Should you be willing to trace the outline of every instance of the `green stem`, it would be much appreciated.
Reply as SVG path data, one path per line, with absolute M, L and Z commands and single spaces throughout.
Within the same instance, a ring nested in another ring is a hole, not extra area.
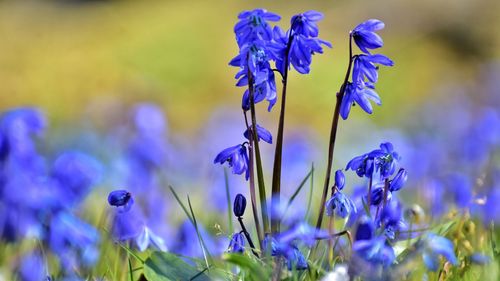
M 263 224 L 263 228 L 265 233 L 269 233 L 269 223 L 267 207 L 265 186 L 263 174 L 262 163 L 259 145 L 257 132 L 256 125 L 256 116 L 254 99 L 253 76 L 250 70 L 248 70 L 248 83 L 250 106 L 252 126 L 252 132 L 254 148 L 256 164 L 257 172 L 257 178 L 258 182 L 259 194 L 261 206 L 261 211 Z
M 280 205 L 280 189 L 282 158 L 283 135 L 286 99 L 287 85 L 289 57 L 290 48 L 294 37 L 290 35 L 288 40 L 287 47 L 285 51 L 284 72 L 282 76 L 282 96 L 281 105 L 278 128 L 276 142 L 276 146 L 274 158 L 273 174 L 272 183 L 272 206 L 276 208 Z M 279 232 L 280 224 L 280 218 L 275 216 L 276 214 L 271 213 L 271 231 L 275 233 Z
M 325 178 L 323 191 L 321 199 L 320 208 L 316 225 L 317 229 L 321 228 L 327 195 L 329 186 L 333 160 L 334 156 L 334 151 L 339 120 L 340 114 L 340 107 L 343 99 L 352 65 L 352 37 L 350 34 L 349 41 L 349 62 L 344 81 L 339 91 L 336 96 L 336 101 L 330 135 L 327 166 Z
M 264 237 L 263 236 L 259 220 L 256 201 L 255 183 L 254 166 L 253 143 L 253 138 L 250 138 L 249 143 L 249 175 L 250 173 L 249 182 L 250 194 L 252 207 L 252 211 L 253 215 L 258 238 L 260 247 L 262 250 L 262 242 Z M 245 122 L 247 129 L 250 129 L 246 112 L 247 111 L 243 111 Z

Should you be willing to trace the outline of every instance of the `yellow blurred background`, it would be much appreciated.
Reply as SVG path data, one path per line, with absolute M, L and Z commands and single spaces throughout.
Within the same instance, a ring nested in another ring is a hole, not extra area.
M 195 132 L 214 109 L 222 105 L 239 108 L 243 89 L 234 87 L 236 70 L 228 65 L 229 60 L 238 53 L 232 29 L 240 10 L 262 7 L 283 16 L 279 25 L 286 29 L 291 15 L 311 9 L 321 11 L 326 16 L 320 24 L 320 38 L 333 42 L 333 49 L 327 49 L 325 54 L 314 56 L 311 75 L 299 76 L 294 72 L 289 82 L 288 115 L 287 124 L 308 125 L 312 124 L 326 135 L 331 118 L 335 93 L 340 85 L 347 62 L 347 35 L 350 29 L 368 18 L 378 18 L 386 23 L 386 28 L 380 32 L 386 45 L 379 51 L 395 60 L 396 66 L 381 69 L 378 91 L 384 106 L 375 108 L 374 118 L 354 109 L 355 118 L 372 119 L 377 123 L 396 127 L 402 117 L 418 110 L 420 104 L 433 98 L 435 89 L 446 83 L 476 84 L 479 69 L 484 63 L 500 59 L 500 1 L 494 0 L 428 0 L 410 1 L 392 0 L 370 1 L 83 1 L 27 1 L 0 1 L 0 110 L 22 105 L 40 106 L 47 114 L 52 124 L 67 123 L 87 115 L 105 123 L 105 108 L 142 101 L 153 101 L 164 107 L 172 129 L 186 133 Z M 276 108 L 271 114 L 261 115 L 264 119 L 274 120 L 278 113 Z M 102 109 L 92 111 L 88 112 L 89 107 Z

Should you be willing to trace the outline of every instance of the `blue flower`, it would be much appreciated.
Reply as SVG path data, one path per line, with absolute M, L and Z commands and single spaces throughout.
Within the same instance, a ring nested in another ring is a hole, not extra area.
M 308 267 L 307 261 L 302 253 L 298 248 L 297 246 L 293 246 L 292 249 L 288 255 L 286 256 L 287 260 L 287 266 L 289 270 L 293 270 L 294 268 L 297 270 L 306 270 Z
M 353 250 L 356 254 L 360 258 L 365 260 L 372 264 L 377 265 L 382 265 L 385 267 L 392 265 L 395 259 L 395 254 L 393 248 L 389 245 L 387 243 L 385 238 L 380 237 L 378 238 L 374 238 L 370 240 L 360 240 L 356 241 L 353 245 Z
M 404 224 L 403 219 L 403 215 L 400 204 L 396 201 L 390 201 L 382 210 L 378 223 L 379 227 L 382 226 L 384 227 L 384 233 L 387 238 L 391 239 L 395 239 L 396 232 L 399 231 Z
M 342 190 L 344 188 L 345 182 L 345 176 L 342 170 L 337 170 L 335 173 L 335 185 L 338 190 Z
M 239 144 L 240 145 L 233 146 L 225 149 L 217 155 L 214 160 L 214 164 L 217 163 L 223 164 L 228 161 L 229 166 L 232 167 L 232 172 L 235 174 L 241 174 L 245 173 L 247 181 L 249 177 L 249 172 L 248 168 L 249 162 L 246 146 Z
M 374 184 L 374 187 L 371 192 L 370 201 L 370 205 L 376 206 L 382 203 L 384 194 L 384 184 L 381 182 L 382 183 Z M 392 196 L 391 192 L 387 191 L 387 199 L 388 201 L 391 200 Z
M 391 142 L 380 143 L 380 148 L 370 152 L 371 157 L 374 159 L 375 163 L 376 171 L 380 172 L 381 179 L 385 179 L 392 175 L 395 171 L 396 164 L 401 158 L 394 148 Z
M 401 168 L 396 175 L 389 183 L 389 189 L 392 193 L 393 192 L 400 190 L 403 187 L 407 180 L 408 175 L 405 169 Z
M 457 266 L 458 262 L 454 252 L 454 247 L 452 242 L 446 238 L 431 233 L 425 241 L 425 245 L 423 255 L 423 259 L 426 266 L 429 270 L 434 271 L 438 271 L 440 263 L 439 256 L 442 256 L 452 264 Z
M 349 161 L 346 166 L 346 170 L 350 170 L 355 171 L 358 176 L 361 177 L 369 177 L 373 174 L 374 168 L 374 161 L 372 157 L 371 158 L 369 154 L 365 154 L 358 156 Z
M 22 281 L 34 281 L 47 280 L 48 276 L 47 275 L 47 269 L 44 261 L 42 255 L 36 252 L 32 252 L 24 256 L 21 261 L 18 271 L 20 277 Z
M 102 172 L 102 165 L 95 159 L 83 153 L 75 151 L 69 151 L 61 154 L 55 161 L 53 166 L 52 177 L 56 182 L 66 204 L 74 204 L 78 203 L 89 193 L 92 186 L 97 183 L 101 176 Z
M 299 34 L 308 37 L 317 37 L 319 32 L 316 22 L 322 19 L 323 15 L 319 12 L 311 10 L 303 13 L 292 16 L 291 21 L 291 28 L 295 34 Z
M 368 49 L 375 49 L 383 46 L 383 40 L 379 35 L 375 33 L 375 31 L 383 29 L 385 25 L 382 21 L 375 19 L 370 19 L 360 24 L 354 28 L 351 34 L 356 44 L 363 52 L 368 54 L 370 53 Z
M 269 102 L 268 109 L 269 112 L 275 104 L 277 100 L 276 90 L 276 86 L 274 80 L 274 75 L 271 71 L 269 74 L 273 76 L 272 80 L 269 80 L 257 85 L 254 85 L 254 103 L 256 104 L 266 99 Z M 244 93 L 242 99 L 242 109 L 246 111 L 250 110 L 250 101 L 249 90 L 247 89 Z
M 323 49 L 321 45 L 324 45 L 330 48 L 333 46 L 329 42 L 316 38 L 309 37 L 299 34 L 292 35 L 293 36 L 288 56 L 289 63 L 294 67 L 296 71 L 302 74 L 306 74 L 310 72 L 310 65 L 312 61 L 312 56 L 316 53 L 323 53 Z M 268 47 L 274 55 L 277 69 L 283 74 L 286 66 L 284 65 L 286 54 L 286 49 L 289 41 L 290 31 L 286 33 L 279 27 L 275 27 L 273 31 L 274 35 L 274 42 Z
M 372 85 L 367 82 L 359 81 L 355 84 L 348 82 L 346 85 L 345 93 L 343 97 L 340 110 L 340 114 L 343 119 L 347 119 L 350 112 L 351 106 L 356 102 L 366 113 L 371 114 L 373 110 L 370 100 L 374 101 L 376 105 L 381 105 L 381 101 L 379 95 L 372 89 Z
M 379 54 L 371 55 L 367 55 L 361 54 L 354 57 L 352 80 L 355 84 L 361 81 L 365 81 L 365 78 L 372 83 L 377 82 L 378 78 L 378 67 L 374 64 L 379 64 L 387 66 L 393 66 L 394 62 L 387 57 L 383 55 Z
M 363 215 L 359 220 L 356 230 L 355 235 L 355 241 L 362 240 L 369 240 L 373 238 L 375 233 L 375 226 L 371 218 L 365 215 Z
M 270 144 L 272 144 L 272 134 L 266 129 L 256 124 L 257 136 L 259 140 L 262 140 Z M 251 136 L 250 133 L 252 129 L 253 128 L 248 128 L 244 133 L 244 137 L 250 141 Z
M 239 232 L 234 234 L 233 235 L 230 241 L 230 243 L 228 247 L 228 252 L 233 253 L 243 253 L 245 250 L 245 238 L 243 233 Z
M 234 30 L 238 44 L 240 46 L 246 43 L 257 39 L 268 40 L 272 39 L 272 30 L 267 21 L 279 21 L 281 17 L 278 15 L 267 11 L 263 9 L 255 9 L 251 11 L 245 11 L 241 12 L 238 16 L 239 22 L 235 25 Z
M 134 202 L 134 200 L 131 193 L 125 190 L 116 190 L 111 192 L 108 196 L 108 202 L 111 206 L 122 207 L 123 207 L 122 210 L 125 211 L 129 211 L 132 206 Z
M 271 256 L 276 256 L 279 254 L 278 247 L 278 243 L 276 239 L 270 234 L 266 233 L 264 238 L 262 242 L 262 246 L 263 252 L 268 253 L 266 254 L 271 254 Z
M 348 216 L 352 213 L 356 213 L 357 211 L 356 207 L 352 200 L 341 192 L 337 190 L 334 194 L 326 203 L 326 212 L 328 216 L 333 216 L 333 214 L 334 210 L 336 215 L 342 218 L 346 218 Z

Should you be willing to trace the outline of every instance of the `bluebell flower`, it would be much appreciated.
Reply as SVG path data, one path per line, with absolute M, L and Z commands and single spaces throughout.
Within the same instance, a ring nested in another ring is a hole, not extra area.
M 375 158 L 375 164 L 376 170 L 380 173 L 381 179 L 385 179 L 392 175 L 395 171 L 396 164 L 401 158 L 398 153 L 394 149 L 393 144 L 389 142 L 385 142 L 380 144 L 380 148 L 370 152 L 371 157 Z
M 370 240 L 360 240 L 356 241 L 353 245 L 353 250 L 358 257 L 372 264 L 377 265 L 382 265 L 385 267 L 392 265 L 396 257 L 393 248 L 389 245 L 387 243 L 385 238 L 374 238 Z
M 401 168 L 396 175 L 389 183 L 389 189 L 392 193 L 393 192 L 400 190 L 403 187 L 406 182 L 408 177 L 407 173 L 405 169 Z
M 302 253 L 298 248 L 297 246 L 293 246 L 291 251 L 290 252 L 287 256 L 287 266 L 289 270 L 293 270 L 294 268 L 297 270 L 306 270 L 308 267 L 307 261 L 303 254 Z
M 75 268 L 79 268 L 82 266 L 86 268 L 93 266 L 98 261 L 99 255 L 98 245 L 100 238 L 98 231 L 92 226 L 82 221 L 73 215 L 65 212 L 63 212 L 56 215 L 52 220 L 50 224 L 50 231 L 48 239 L 50 248 L 59 258 L 62 264 L 62 268 L 70 271 Z
M 333 216 L 333 213 L 342 218 L 346 218 L 352 213 L 356 213 L 357 211 L 356 207 L 352 200 L 341 192 L 337 191 L 326 203 L 326 214 L 329 216 Z
M 346 166 L 346 170 L 350 170 L 355 171 L 358 176 L 361 177 L 371 177 L 374 171 L 374 161 L 372 157 L 371 158 L 369 154 L 365 154 L 358 156 L 349 161 Z
M 276 245 L 277 251 L 285 251 L 285 249 L 289 250 L 291 245 L 299 241 L 304 244 L 308 246 L 312 246 L 316 243 L 318 238 L 325 239 L 329 237 L 328 232 L 311 226 L 305 222 L 300 222 L 291 226 L 288 230 L 284 231 L 276 235 Z
M 214 163 L 218 163 L 223 164 L 228 161 L 229 166 L 232 167 L 232 172 L 235 174 L 241 174 L 245 173 L 247 181 L 249 177 L 249 172 L 248 168 L 249 164 L 249 160 L 247 150 L 245 145 L 239 144 L 240 145 L 233 146 L 225 149 L 217 155 L 215 159 L 214 158 Z
M 245 237 L 243 233 L 239 232 L 234 234 L 233 235 L 231 239 L 228 248 L 228 252 L 233 253 L 243 253 L 245 250 Z
M 446 238 L 441 236 L 430 233 L 424 243 L 425 243 L 423 255 L 423 259 L 424 263 L 429 270 L 433 271 L 437 271 L 440 265 L 440 261 L 439 256 L 442 256 L 453 265 L 457 265 L 458 261 L 455 255 L 454 250 L 454 246 L 452 242 Z
M 379 184 L 373 186 L 371 193 L 370 200 L 370 205 L 376 206 L 380 204 L 384 199 L 384 190 L 383 183 L 379 183 Z M 392 197 L 392 195 L 390 191 L 387 191 L 386 197 L 387 195 L 387 200 L 390 201 Z
M 18 272 L 21 281 L 34 281 L 47 280 L 47 271 L 46 264 L 41 254 L 36 252 L 31 252 L 22 257 L 18 270 Z
M 345 182 L 345 176 L 342 170 L 337 170 L 335 173 L 335 185 L 338 190 L 342 190 L 344 188 Z
M 134 200 L 131 193 L 126 190 L 116 190 L 111 192 L 108 196 L 108 202 L 111 206 L 122 207 L 121 210 L 124 211 L 129 211 L 132 206 L 134 202 Z
M 279 21 L 281 17 L 264 9 L 255 9 L 251 11 L 245 11 L 241 12 L 238 16 L 239 22 L 235 25 L 234 30 L 239 47 L 246 43 L 257 39 L 268 40 L 272 40 L 272 30 L 267 21 Z
M 364 215 L 360 217 L 356 230 L 355 235 L 355 241 L 362 240 L 369 240 L 373 238 L 375 233 L 375 226 L 371 218 L 365 215 Z
M 383 55 L 379 54 L 371 55 L 367 55 L 361 54 L 354 57 L 353 67 L 352 80 L 354 84 L 365 81 L 365 78 L 372 83 L 377 82 L 378 78 L 378 67 L 374 64 L 379 64 L 387 66 L 393 66 L 394 62 L 387 57 Z
M 8 111 L 0 115 L 0 161 L 4 161 L 7 156 L 10 155 L 16 158 L 16 161 L 28 161 L 31 156 L 35 153 L 35 144 L 31 137 L 34 135 L 40 134 L 46 126 L 46 121 L 44 116 L 38 109 L 27 107 L 25 108 L 19 108 Z
M 266 233 L 264 238 L 262 242 L 262 246 L 263 252 L 264 252 L 271 255 L 271 256 L 275 256 L 278 255 L 279 251 L 278 250 L 278 243 L 276 239 L 270 234 Z
M 237 194 L 234 201 L 233 208 L 233 212 L 236 217 L 242 217 L 245 211 L 247 202 L 246 203 L 246 198 L 241 194 Z
M 254 103 L 256 104 L 266 99 L 269 103 L 268 107 L 268 111 L 271 111 L 272 107 L 277 103 L 276 86 L 274 80 L 274 75 L 272 72 L 268 75 L 273 76 L 270 79 L 260 84 L 254 85 Z M 246 111 L 250 110 L 250 100 L 249 91 L 250 90 L 246 89 L 242 97 L 242 109 Z
M 296 71 L 302 74 L 306 74 L 310 72 L 310 65 L 312 61 L 312 56 L 316 53 L 323 53 L 322 44 L 330 48 L 333 46 L 328 42 L 317 38 L 309 37 L 299 34 L 295 34 L 291 43 L 288 60 L 290 65 L 292 65 Z M 286 66 L 284 65 L 286 54 L 286 50 L 290 35 L 290 31 L 285 33 L 281 28 L 275 27 L 273 31 L 274 35 L 274 42 L 269 47 L 273 54 L 276 61 L 276 68 L 283 74 Z
M 378 221 L 379 227 L 383 226 L 384 234 L 387 238 L 391 239 L 395 239 L 396 233 L 404 226 L 403 213 L 400 204 L 396 201 L 390 201 L 382 210 L 380 217 Z
M 102 174 L 103 167 L 96 159 L 86 154 L 76 151 L 67 151 L 69 152 L 62 153 L 54 162 L 52 170 L 52 177 L 56 182 L 66 204 L 75 204 L 81 202 L 84 197 L 88 195 L 92 186 L 98 182 Z
M 272 134 L 266 129 L 256 124 L 257 136 L 259 141 L 262 140 L 270 144 L 272 144 Z M 250 134 L 252 129 L 250 126 L 244 133 L 244 137 L 250 141 L 250 137 L 251 139 L 252 137 Z
M 385 25 L 382 21 L 375 19 L 370 19 L 360 24 L 353 29 L 351 34 L 357 46 L 365 53 L 370 54 L 369 49 L 374 49 L 379 48 L 383 46 L 383 40 L 379 35 L 375 33 L 375 31 L 383 29 Z
M 322 19 L 323 15 L 319 12 L 311 10 L 303 13 L 292 16 L 291 21 L 291 28 L 295 34 L 299 34 L 308 37 L 317 37 L 319 32 L 316 22 Z
M 345 93 L 342 100 L 340 111 L 340 115 L 344 120 L 348 118 L 350 112 L 351 106 L 356 102 L 366 113 L 370 114 L 373 112 L 373 108 L 370 102 L 371 99 L 376 105 L 381 105 L 381 100 L 377 93 L 372 89 L 372 85 L 367 82 L 359 81 L 356 84 L 349 82 L 346 84 Z

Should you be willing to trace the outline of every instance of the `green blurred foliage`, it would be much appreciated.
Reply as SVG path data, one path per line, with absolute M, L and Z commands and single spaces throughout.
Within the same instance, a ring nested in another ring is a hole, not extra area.
M 239 106 L 242 90 L 235 87 L 233 77 L 236 71 L 226 63 L 238 52 L 232 31 L 239 10 L 264 7 L 283 16 L 281 26 L 286 28 L 290 15 L 313 8 L 326 14 L 320 25 L 320 37 L 333 43 L 334 48 L 314 58 L 311 75 L 301 76 L 294 73 L 289 83 L 288 123 L 301 125 L 305 120 L 327 135 L 334 100 L 347 64 L 347 33 L 358 23 L 369 18 L 377 18 L 386 22 L 386 29 L 381 32 L 387 46 L 380 50 L 397 63 L 393 69 L 382 69 L 378 90 L 383 100 L 384 106 L 375 109 L 375 122 L 394 126 L 406 115 L 417 110 L 419 105 L 433 96 L 433 91 L 443 83 L 473 83 L 477 77 L 478 65 L 500 57 L 500 2 L 495 0 L 462 1 L 404 1 L 392 0 L 369 1 L 100 1 L 0 1 L 0 110 L 19 105 L 38 105 L 47 112 L 52 123 L 67 122 L 80 118 L 90 105 L 105 111 L 107 106 L 124 105 L 143 100 L 155 101 L 165 107 L 171 123 L 175 130 L 191 132 L 199 128 L 214 108 L 224 105 L 234 107 Z M 355 110 L 356 118 L 373 118 L 362 113 Z M 263 118 L 275 120 L 276 110 Z

